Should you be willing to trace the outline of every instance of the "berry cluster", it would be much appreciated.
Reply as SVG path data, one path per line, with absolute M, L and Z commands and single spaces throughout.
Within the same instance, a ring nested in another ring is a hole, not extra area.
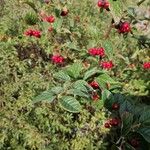
M 51 59 L 53 63 L 58 64 L 62 64 L 64 61 L 65 60 L 63 56 L 59 55 L 53 55 Z
M 150 69 L 150 62 L 146 62 L 143 64 L 143 68 L 146 69 Z
M 109 120 L 104 124 L 105 128 L 115 127 L 119 125 L 120 123 L 120 119 L 116 118 L 113 118 Z
M 115 65 L 111 62 L 113 61 L 104 61 L 100 63 L 100 64 L 103 69 L 107 69 L 108 71 L 110 69 Z
M 27 32 L 26 30 L 24 34 L 27 36 L 33 36 L 37 38 L 40 38 L 41 36 L 41 32 L 38 30 L 28 29 Z
M 97 4 L 98 6 L 99 7 L 107 10 L 108 9 L 110 5 L 108 1 L 106 0 L 99 0 Z
M 118 32 L 123 34 L 131 32 L 131 30 L 130 23 L 126 22 L 122 22 L 119 24 L 118 31 Z
M 89 84 L 92 88 L 97 89 L 99 88 L 99 84 L 95 81 L 90 82 Z
M 105 53 L 104 48 L 100 47 L 101 48 L 90 48 L 88 51 L 89 54 L 93 56 L 101 56 L 101 57 L 105 56 Z
M 50 23 L 54 23 L 55 21 L 55 17 L 52 15 L 48 16 L 47 16 L 43 19 Z

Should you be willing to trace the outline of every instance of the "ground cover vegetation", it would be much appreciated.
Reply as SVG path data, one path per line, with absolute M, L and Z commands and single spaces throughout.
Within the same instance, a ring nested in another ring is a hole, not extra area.
M 150 149 L 150 108 L 149 104 L 150 96 L 150 4 L 148 0 L 89 0 L 0 0 L 0 104 L 0 149 L 3 150 L 146 150 Z

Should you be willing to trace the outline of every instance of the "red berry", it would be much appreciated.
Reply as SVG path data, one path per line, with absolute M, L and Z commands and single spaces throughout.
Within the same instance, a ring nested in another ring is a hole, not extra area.
M 108 69 L 108 70 L 112 68 L 114 65 L 112 62 L 113 61 L 105 61 L 100 64 L 103 69 Z
M 55 21 L 55 17 L 52 15 L 50 16 L 48 16 L 45 18 L 47 22 L 52 23 Z
M 112 126 L 118 126 L 120 122 L 120 120 L 116 118 L 113 118 L 109 120 L 109 124 Z
M 137 147 L 139 147 L 140 142 L 136 139 L 132 139 L 130 142 L 131 145 L 136 148 Z
M 104 8 L 107 9 L 108 9 L 110 4 L 108 4 L 110 3 L 106 1 L 104 5 Z
M 104 48 L 100 47 L 102 48 L 97 48 L 97 54 L 102 57 L 105 56 L 105 52 Z
M 109 123 L 107 121 L 104 125 L 105 128 L 110 128 L 111 127 Z
M 24 33 L 26 36 L 33 36 L 39 38 L 41 37 L 41 32 L 39 30 L 35 30 L 29 29 Z
M 129 33 L 131 30 L 130 23 L 126 22 L 122 22 L 119 27 L 118 32 L 120 33 L 124 33 L 122 34 L 126 33 Z
M 92 99 L 93 101 L 97 101 L 100 97 L 99 96 L 96 92 L 94 94 L 93 92 Z
M 50 1 L 48 0 L 44 0 L 44 1 L 47 5 Z
M 150 69 L 150 62 L 146 62 L 143 64 L 143 68 L 146 69 Z
M 53 55 L 51 59 L 52 59 L 52 61 L 56 64 L 62 64 L 64 61 L 64 57 L 60 55 Z
M 100 0 L 99 0 L 97 4 L 99 8 L 100 7 L 103 7 L 104 6 L 104 2 Z
M 98 89 L 99 88 L 99 84 L 95 81 L 93 81 L 90 83 L 88 84 L 95 89 Z
M 114 110 L 118 110 L 120 106 L 118 103 L 113 103 L 112 108 Z
M 104 48 L 100 47 L 102 48 L 90 48 L 88 51 L 89 54 L 93 56 L 101 56 L 101 57 L 105 56 L 105 53 Z
M 98 7 L 106 9 L 108 9 L 110 4 L 109 3 L 107 0 L 99 0 L 97 4 L 98 6 Z
M 53 31 L 53 27 L 50 26 L 48 29 L 49 32 L 52 32 Z
M 67 16 L 69 12 L 67 8 L 64 8 L 61 13 L 61 16 Z
M 41 36 L 41 32 L 37 30 L 34 30 L 33 32 L 33 36 L 37 37 L 38 38 L 42 37 Z
M 32 36 L 33 34 L 33 30 L 31 29 L 29 29 L 23 33 L 27 36 Z

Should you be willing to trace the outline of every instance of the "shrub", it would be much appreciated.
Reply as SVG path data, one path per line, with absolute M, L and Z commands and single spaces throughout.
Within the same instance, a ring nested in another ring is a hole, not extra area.
M 145 1 L 141 1 L 137 3 L 132 1 L 103 1 L 99 0 L 98 3 L 88 0 L 81 3 L 80 1 L 36 1 L 32 0 L 20 1 L 6 1 L 1 16 L 0 30 L 1 49 L 0 54 L 1 72 L 0 76 L 1 118 L 0 149 L 4 150 L 7 149 L 33 149 L 45 150 L 58 149 L 62 150 L 69 149 L 73 150 L 124 149 L 148 149 L 150 141 L 149 117 L 149 91 L 150 87 L 149 74 L 149 52 L 150 42 L 148 33 L 149 31 L 147 20 L 149 17 L 146 12 L 142 12 L 143 8 L 147 8 L 150 2 Z M 146 25 L 140 26 L 144 21 Z

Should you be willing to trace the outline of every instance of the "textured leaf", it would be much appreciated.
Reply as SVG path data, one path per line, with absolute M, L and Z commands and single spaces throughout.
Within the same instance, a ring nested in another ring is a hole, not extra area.
M 100 87 L 105 89 L 106 87 L 107 89 L 107 85 L 105 84 L 110 83 L 117 83 L 107 74 L 103 74 L 99 76 L 96 78 L 97 83 L 98 82 L 100 86 Z
M 105 47 L 105 52 L 109 59 L 112 60 L 113 56 L 113 47 L 111 42 L 107 40 L 106 40 L 103 45 L 104 49 Z
M 82 80 L 79 80 L 75 82 L 73 86 L 75 89 L 79 89 L 80 90 L 88 93 L 88 91 L 92 91 L 94 89 L 90 86 L 89 85 L 86 81 Z
M 78 78 L 79 77 L 81 72 L 83 68 L 82 63 L 80 62 L 76 62 L 67 68 L 67 72 L 70 76 L 74 78 Z
M 102 91 L 102 99 L 104 103 L 109 97 L 110 97 L 111 93 L 109 90 L 106 89 Z
M 64 71 L 60 71 L 54 74 L 54 78 L 62 81 L 66 81 L 70 80 L 70 76 L 66 73 Z
M 54 94 L 58 94 L 62 92 L 63 90 L 63 88 L 59 86 L 55 87 L 54 86 L 51 90 Z
M 131 127 L 133 123 L 133 114 L 132 114 L 128 112 L 124 112 L 121 116 L 123 125 L 122 132 L 123 135 L 127 135 L 130 131 Z
M 75 96 L 86 97 L 84 98 L 89 98 L 89 97 L 88 93 L 86 93 L 83 91 L 79 89 L 71 89 L 67 91 L 67 94 L 71 94 Z
M 127 100 L 125 100 L 120 107 L 119 111 L 120 113 L 121 114 L 126 111 L 129 112 L 134 112 L 134 106 Z
M 46 101 L 51 102 L 57 97 L 50 91 L 44 91 L 44 92 L 37 96 L 33 99 L 33 103 L 36 103 L 42 101 Z
M 79 102 L 73 97 L 69 96 L 65 96 L 63 97 L 59 100 L 59 102 L 60 106 L 64 109 L 70 112 L 76 113 L 80 112 L 81 108 L 81 106 Z
M 140 128 L 138 131 L 138 133 L 140 133 L 146 141 L 150 143 L 150 128 L 148 127 L 144 127 L 146 128 Z
M 53 23 L 53 26 L 56 31 L 60 30 L 63 22 L 63 20 L 61 19 L 56 18 L 58 19 Z
M 123 2 L 119 0 L 115 1 L 113 0 L 109 0 L 110 4 L 110 9 L 114 19 L 116 23 L 120 23 L 119 22 L 122 17 L 122 15 L 124 8 L 123 9 L 124 3 Z
M 140 112 L 140 115 L 139 122 L 143 124 L 142 125 L 148 124 L 146 125 L 150 124 L 150 112 L 149 107 L 144 107 L 143 109 L 142 107 L 142 112 Z
M 87 71 L 87 73 L 86 71 L 83 79 L 86 80 L 94 75 L 98 73 L 101 73 L 100 69 L 99 71 L 97 67 L 93 68 L 92 69 Z

